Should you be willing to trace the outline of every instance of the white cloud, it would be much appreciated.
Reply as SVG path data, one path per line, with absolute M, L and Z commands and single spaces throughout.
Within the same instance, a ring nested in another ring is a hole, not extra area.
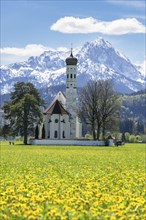
M 35 56 L 39 55 L 46 50 L 50 49 L 49 48 L 42 45 L 32 44 L 28 45 L 27 45 L 23 48 L 19 48 L 11 47 L 1 48 L 0 51 L 1 49 L 1 54 L 13 55 L 21 57 Z
M 121 35 L 131 33 L 146 33 L 146 27 L 136 19 L 134 18 L 119 19 L 111 21 L 101 21 L 97 20 L 92 17 L 85 18 L 65 17 L 64 18 L 60 18 L 57 22 L 52 25 L 50 29 L 55 31 L 59 31 L 59 32 L 72 34 L 73 33 L 82 33 L 86 34 L 89 33 L 100 33 L 110 35 Z
M 68 48 L 64 47 L 59 47 L 58 46 L 57 51 L 67 52 L 68 50 Z
M 1 63 L 2 65 L 6 65 L 10 63 L 18 62 L 22 62 L 27 59 L 31 56 L 37 56 L 44 52 L 45 51 L 50 50 L 54 50 L 51 48 L 47 47 L 40 44 L 29 44 L 22 48 L 10 47 L 0 48 L 1 58 Z

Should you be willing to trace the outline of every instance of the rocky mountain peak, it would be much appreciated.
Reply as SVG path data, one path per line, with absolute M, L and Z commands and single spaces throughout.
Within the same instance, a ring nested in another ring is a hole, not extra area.
M 102 38 L 98 38 L 93 41 L 85 43 L 82 47 L 74 48 L 73 52 L 74 56 L 78 58 L 78 69 L 77 84 L 79 87 L 85 85 L 90 79 L 94 80 L 105 79 L 112 79 L 115 89 L 119 92 L 127 93 L 137 91 L 143 89 L 145 85 L 145 77 L 141 73 L 137 67 L 133 64 L 130 61 L 127 57 L 117 50 L 107 41 Z M 34 57 L 32 56 L 25 62 L 11 64 L 6 66 L 1 66 L 1 94 L 9 94 L 14 84 L 19 81 L 28 81 L 33 83 L 39 89 L 48 89 L 52 88 L 51 93 L 53 90 L 53 88 L 57 86 L 60 91 L 60 86 L 64 85 L 65 89 L 66 71 L 66 67 L 65 60 L 69 55 L 71 51 L 67 51 L 50 49 L 50 50 L 44 52 L 39 56 Z

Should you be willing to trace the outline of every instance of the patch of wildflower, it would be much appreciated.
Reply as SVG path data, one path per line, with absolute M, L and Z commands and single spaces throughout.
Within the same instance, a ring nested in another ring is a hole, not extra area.
M 135 220 L 145 219 L 145 215 L 146 211 L 145 207 L 145 194 L 144 181 L 145 177 L 144 156 L 144 145 L 138 145 L 133 147 L 129 145 L 121 148 L 70 147 L 59 147 L 17 146 L 11 147 L 3 144 L 1 152 L 1 198 L 0 202 L 1 210 L 0 219 L 7 219 L 56 220 L 96 219 L 97 220 L 105 219 L 118 220 L 131 219 Z

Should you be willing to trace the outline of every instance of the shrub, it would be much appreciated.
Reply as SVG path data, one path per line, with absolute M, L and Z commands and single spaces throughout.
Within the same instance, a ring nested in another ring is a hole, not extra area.
M 134 135 L 130 135 L 129 138 L 129 142 L 132 143 L 136 143 L 136 136 Z

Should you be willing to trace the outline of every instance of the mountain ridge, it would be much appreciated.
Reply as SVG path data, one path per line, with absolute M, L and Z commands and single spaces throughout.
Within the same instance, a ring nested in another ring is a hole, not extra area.
M 86 84 L 90 80 L 101 80 L 112 79 L 115 90 L 119 92 L 126 93 L 136 92 L 145 88 L 146 79 L 142 73 L 138 69 L 135 65 L 131 63 L 129 59 L 119 51 L 113 47 L 111 43 L 101 38 L 97 38 L 95 41 L 87 42 L 78 48 L 74 48 L 73 53 L 78 59 L 77 82 L 77 86 L 81 87 Z M 28 81 L 33 83 L 37 89 L 42 90 L 52 88 L 57 86 L 59 90 L 60 85 L 65 87 L 66 73 L 66 68 L 65 59 L 70 55 L 70 51 L 58 51 L 54 49 L 50 49 L 49 51 L 45 51 L 39 56 L 34 57 L 34 56 L 29 57 L 28 60 L 23 62 L 10 64 L 6 66 L 1 66 L 1 94 L 4 95 L 8 94 L 12 91 L 14 83 L 21 81 L 28 82 Z

